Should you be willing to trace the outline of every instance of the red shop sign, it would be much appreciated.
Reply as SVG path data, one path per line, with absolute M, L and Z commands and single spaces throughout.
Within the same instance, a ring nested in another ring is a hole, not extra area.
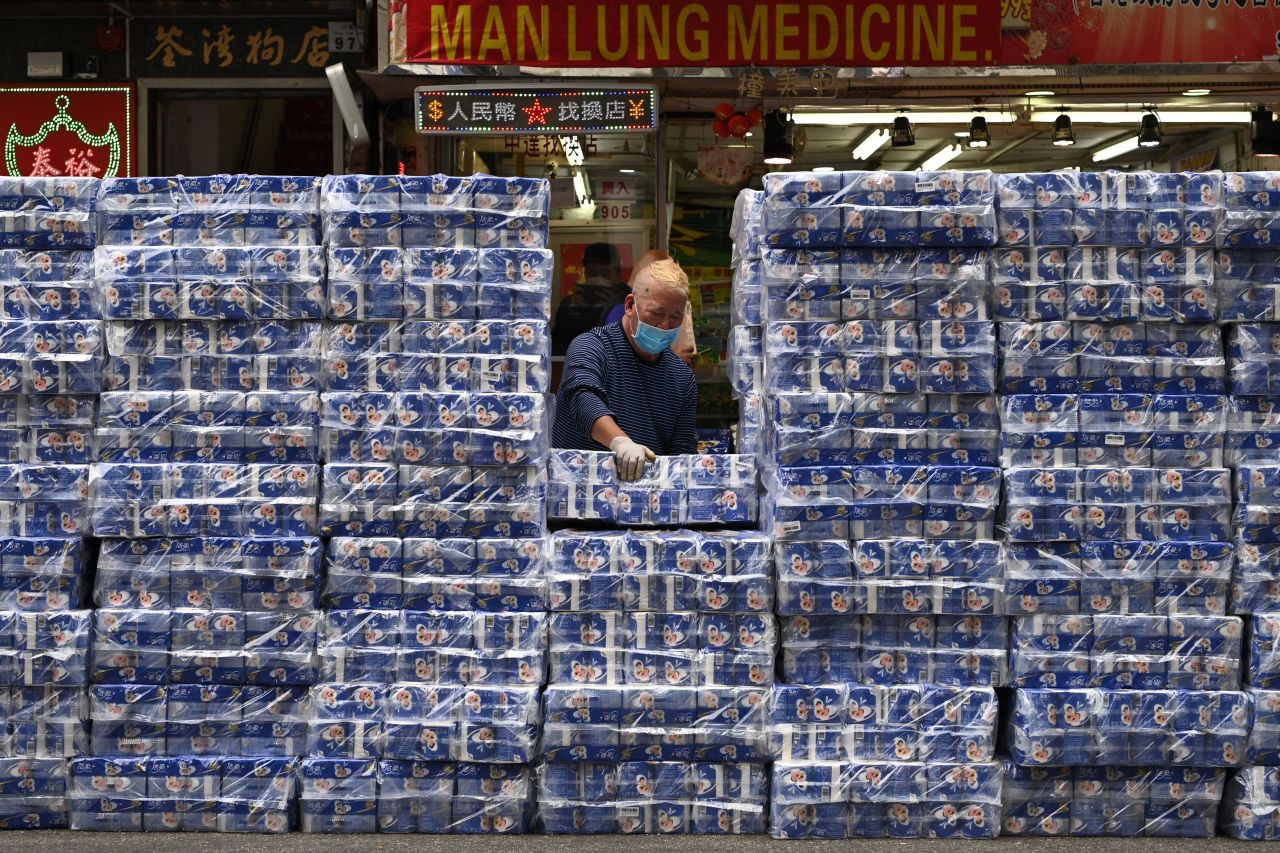
M 134 132 L 136 118 L 135 91 L 132 86 L 49 85 L 45 86 L 0 86 L 0 135 L 4 141 L 4 174 L 11 176 L 59 176 L 104 177 L 135 175 Z

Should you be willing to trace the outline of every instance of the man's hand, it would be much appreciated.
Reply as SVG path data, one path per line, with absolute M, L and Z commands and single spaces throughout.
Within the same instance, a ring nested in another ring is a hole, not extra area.
M 643 473 L 646 461 L 656 461 L 656 456 L 652 450 L 635 442 L 626 435 L 620 435 L 610 441 L 609 448 L 615 455 L 615 465 L 619 479 L 623 481 L 633 481 L 639 479 Z

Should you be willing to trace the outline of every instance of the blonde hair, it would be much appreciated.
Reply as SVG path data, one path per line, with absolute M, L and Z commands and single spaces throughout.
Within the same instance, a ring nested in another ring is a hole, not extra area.
M 644 267 L 636 277 L 633 286 L 633 291 L 638 295 L 646 296 L 655 292 L 667 292 L 679 294 L 687 299 L 689 294 L 689 279 L 677 261 L 667 258 L 660 260 L 656 260 Z

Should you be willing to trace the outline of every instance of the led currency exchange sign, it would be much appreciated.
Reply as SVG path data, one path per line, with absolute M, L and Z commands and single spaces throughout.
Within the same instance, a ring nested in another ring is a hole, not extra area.
M 486 85 L 477 86 L 421 87 L 416 90 L 416 127 L 423 134 L 537 134 L 619 132 L 649 132 L 657 127 L 657 96 L 655 87 L 638 86 L 626 89 L 608 90 L 557 89 L 542 87 L 496 89 Z
M 998 65 L 1001 42 L 1001 0 L 809 0 L 803 3 L 772 0 L 650 0 L 639 2 L 596 0 L 403 0 L 394 4 L 390 22 L 393 62 L 437 64 L 480 64 L 578 68 L 649 67 L 838 66 L 842 67 L 982 65 Z

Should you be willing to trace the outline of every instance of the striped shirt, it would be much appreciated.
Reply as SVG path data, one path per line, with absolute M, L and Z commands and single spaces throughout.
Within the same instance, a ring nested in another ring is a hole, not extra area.
M 635 353 L 619 323 L 598 327 L 575 338 L 567 352 L 561 385 L 557 394 L 552 444 L 559 449 L 607 450 L 591 438 L 592 425 L 602 416 L 612 416 L 622 430 L 633 440 L 661 455 L 694 454 L 697 448 L 695 421 L 698 389 L 691 369 L 668 348 L 655 362 L 646 361 Z

